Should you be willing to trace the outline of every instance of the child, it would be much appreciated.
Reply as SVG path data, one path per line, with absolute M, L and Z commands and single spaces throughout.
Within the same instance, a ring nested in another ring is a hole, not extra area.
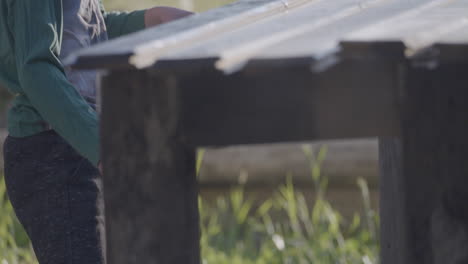
M 77 71 L 64 68 L 61 61 L 73 51 L 114 38 L 191 14 L 190 12 L 168 7 L 160 7 L 127 13 L 105 13 L 99 0 L 0 0 L 0 83 L 16 95 L 8 116 L 9 135 L 4 144 L 5 179 L 9 196 L 18 217 L 29 235 L 40 264 L 55 264 L 74 263 L 99 264 L 104 263 L 102 241 L 102 231 L 98 227 L 99 216 L 97 206 L 99 194 L 95 181 L 99 175 L 98 130 L 98 118 L 95 111 L 96 93 L 95 89 L 96 75 L 95 71 Z

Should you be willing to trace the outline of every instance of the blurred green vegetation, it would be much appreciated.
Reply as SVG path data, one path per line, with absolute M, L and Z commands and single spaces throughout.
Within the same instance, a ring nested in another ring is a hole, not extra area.
M 302 192 L 297 191 L 290 177 L 284 185 L 280 186 L 273 196 L 259 203 L 245 196 L 242 186 L 234 188 L 228 195 L 220 197 L 211 203 L 200 199 L 202 238 L 202 251 L 203 263 L 264 264 L 276 263 L 305 264 L 353 264 L 357 263 L 374 264 L 379 262 L 378 255 L 379 250 L 378 225 L 379 221 L 378 216 L 370 206 L 369 191 L 366 182 L 362 179 L 358 179 L 357 186 L 361 191 L 365 210 L 362 214 L 357 211 L 351 219 L 344 219 L 338 211 L 334 209 L 325 198 L 327 187 L 327 178 L 321 175 L 320 168 L 326 153 L 326 148 L 314 153 L 307 145 L 304 150 L 310 162 L 310 169 L 315 188 L 311 190 L 315 195 L 314 200 L 307 200 Z
M 321 175 L 320 168 L 326 154 L 326 148 L 316 152 L 306 146 L 303 150 L 310 162 L 310 171 L 315 187 L 309 191 L 315 194 L 314 199 L 307 200 L 304 195 L 296 189 L 290 177 L 271 197 L 261 201 L 256 201 L 245 195 L 243 186 L 237 186 L 228 193 L 209 201 L 199 198 L 202 237 L 201 242 L 203 264 L 279 264 L 283 263 L 294 264 L 374 264 L 378 263 L 379 242 L 378 233 L 378 216 L 370 206 L 369 190 L 365 181 L 359 178 L 356 188 L 361 190 L 365 211 L 355 213 L 351 219 L 345 219 L 325 198 L 327 187 L 327 178 Z M 11 205 L 7 202 L 3 178 L 0 183 L 0 264 L 35 264 L 34 256 L 26 236 L 15 217 Z M 197 167 L 201 166 L 201 162 L 197 162 Z M 204 152 L 199 152 L 200 158 Z
M 37 263 L 28 238 L 25 231 L 19 223 L 15 215 L 12 207 L 7 197 L 3 176 L 0 176 L 0 264 L 33 264 Z

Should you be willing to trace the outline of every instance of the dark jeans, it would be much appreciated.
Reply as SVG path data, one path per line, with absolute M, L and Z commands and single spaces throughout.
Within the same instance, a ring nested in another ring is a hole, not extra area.
M 46 131 L 30 137 L 22 138 L 7 137 L 4 145 L 5 177 L 8 194 L 15 211 L 31 240 L 38 259 L 41 264 L 104 264 L 102 243 L 103 239 L 103 218 L 100 214 L 102 201 L 98 185 L 98 170 L 86 159 L 81 156 L 59 136 L 53 131 Z

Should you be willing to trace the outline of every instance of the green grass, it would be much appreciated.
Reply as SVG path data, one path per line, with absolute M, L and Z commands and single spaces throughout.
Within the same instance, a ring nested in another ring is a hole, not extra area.
M 11 205 L 7 198 L 4 181 L 2 175 L 0 178 L 0 264 L 30 264 L 37 263 L 28 238 L 24 230 L 18 222 Z
M 243 186 L 237 186 L 228 194 L 207 202 L 199 197 L 201 227 L 202 233 L 201 244 L 203 264 L 273 264 L 277 263 L 298 264 L 314 263 L 327 264 L 373 264 L 378 263 L 378 217 L 370 205 L 369 191 L 366 182 L 360 178 L 357 182 L 356 188 L 360 188 L 365 210 L 363 214 L 356 212 L 351 219 L 345 219 L 325 198 L 327 187 L 327 178 L 322 175 L 320 169 L 326 154 L 326 148 L 316 153 L 306 146 L 303 150 L 310 162 L 311 175 L 315 187 L 309 191 L 315 194 L 314 199 L 308 201 L 303 194 L 296 189 L 290 177 L 272 196 L 260 203 L 245 195 Z M 3 178 L 0 182 L 0 264 L 35 264 L 34 256 L 26 236 L 16 219 L 10 204 L 7 202 Z M 203 157 L 203 152 L 199 152 L 199 157 Z M 197 167 L 201 166 L 200 158 Z
M 307 201 L 304 194 L 298 191 L 289 177 L 286 183 L 278 188 L 274 195 L 255 208 L 254 201 L 245 196 L 242 186 L 234 188 L 229 195 L 219 198 L 209 207 L 205 201 L 200 201 L 202 229 L 202 254 L 204 263 L 260 263 L 279 263 L 304 264 L 309 263 L 332 264 L 352 264 L 356 263 L 371 264 L 378 263 L 379 242 L 378 233 L 378 216 L 370 206 L 369 191 L 366 182 L 362 179 L 358 179 L 356 188 L 360 188 L 362 195 L 365 211 L 362 218 L 360 213 L 356 212 L 353 218 L 348 220 L 343 218 L 339 212 L 325 199 L 327 188 L 327 178 L 321 175 L 320 168 L 327 150 L 323 149 L 316 154 L 309 148 L 305 146 L 304 151 L 309 159 L 311 174 L 315 187 L 312 191 L 315 195 L 314 201 Z

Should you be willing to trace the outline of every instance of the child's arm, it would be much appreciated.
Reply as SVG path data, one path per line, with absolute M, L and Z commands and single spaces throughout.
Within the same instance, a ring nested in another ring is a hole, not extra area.
M 150 27 L 182 18 L 193 14 L 192 12 L 170 7 L 156 7 L 146 10 L 145 15 L 145 25 L 146 27 Z
M 150 27 L 154 26 L 174 20 L 193 14 L 192 12 L 170 7 L 155 7 L 145 10 L 141 10 L 130 12 L 103 12 L 109 37 L 111 39 L 125 35 Z

